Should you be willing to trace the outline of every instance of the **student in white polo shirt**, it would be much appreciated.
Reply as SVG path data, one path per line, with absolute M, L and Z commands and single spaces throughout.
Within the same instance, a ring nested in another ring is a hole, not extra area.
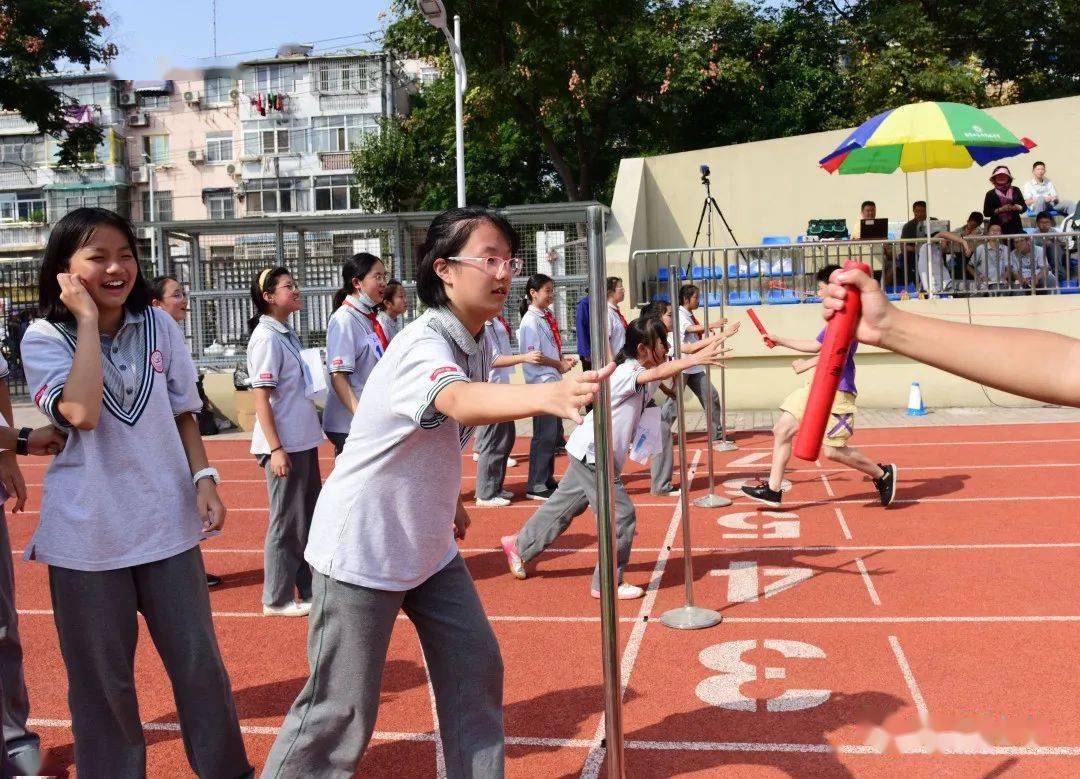
M 196 372 L 184 336 L 170 316 L 151 306 L 135 251 L 136 239 L 126 219 L 98 207 L 70 211 L 52 229 L 39 274 L 39 318 L 28 327 L 21 349 L 29 390 L 39 409 L 68 433 L 68 440 L 45 474 L 40 519 L 23 558 L 48 564 L 53 613 L 67 674 L 76 768 L 80 776 L 141 779 L 146 773 L 146 753 L 133 675 L 140 612 L 170 680 L 189 764 L 201 776 L 251 776 L 228 678 L 216 641 L 199 542 L 206 533 L 221 530 L 225 515 L 194 415 L 203 406 L 196 390 Z
M 58 429 L 51 425 L 34 430 L 30 428 L 15 429 L 8 426 L 13 418 L 11 401 L 6 379 L 10 373 L 7 361 L 0 354 L 0 714 L 3 724 L 0 734 L 0 776 L 37 775 L 40 767 L 39 736 L 27 728 L 29 705 L 22 664 L 23 652 L 19 634 L 12 552 L 3 503 L 14 498 L 13 514 L 22 511 L 27 498 L 26 485 L 15 455 L 54 455 L 63 448 L 66 438 Z
M 576 364 L 576 357 L 562 355 L 562 340 L 556 320 L 550 308 L 554 300 L 554 282 L 547 274 L 537 273 L 528 279 L 520 306 L 521 318 L 518 331 L 518 343 L 523 352 L 540 351 L 542 356 L 539 364 L 525 364 L 523 368 L 524 379 L 529 385 L 556 382 Z M 561 421 L 555 416 L 546 414 L 533 417 L 533 434 L 530 445 L 528 477 L 526 487 L 526 497 L 541 501 L 546 500 L 554 493 L 557 483 L 554 477 L 554 461 L 561 434 Z M 603 355 L 597 355 L 597 364 L 604 364 Z
M 680 311 L 678 324 L 680 331 L 673 337 L 679 337 L 684 353 L 691 346 L 702 339 L 705 329 L 698 321 L 694 312 L 700 307 L 700 290 L 695 284 L 685 284 L 679 290 Z M 707 380 L 707 375 L 704 366 L 698 366 L 684 371 L 684 382 L 698 399 L 704 412 L 707 402 L 712 402 L 713 408 L 714 438 L 721 438 L 723 423 L 718 391 Z M 710 323 L 710 330 L 721 329 L 725 323 L 724 319 Z M 672 408 L 669 413 L 674 418 L 675 399 L 669 399 L 666 404 L 671 404 Z
M 628 324 L 619 307 L 625 298 L 625 288 L 621 279 L 617 277 L 607 277 L 606 282 L 606 288 L 608 312 L 608 333 L 611 355 L 616 356 L 622 353 L 625 343 Z
M 343 285 L 333 297 L 334 311 L 327 325 L 326 338 L 326 363 L 330 376 L 331 388 L 323 414 L 323 427 L 338 456 L 342 451 L 367 378 L 389 344 L 389 338 L 378 318 L 387 285 L 386 268 L 380 259 L 369 253 L 359 253 L 347 259 L 342 267 Z
M 407 297 L 405 287 L 399 280 L 391 279 L 387 283 L 384 295 L 383 303 L 378 314 L 378 320 L 382 327 L 388 340 L 392 340 L 405 327 L 405 315 L 407 308 Z
M 643 597 L 644 589 L 623 581 L 623 572 L 629 560 L 636 523 L 635 508 L 619 477 L 628 454 L 639 434 L 642 416 L 661 382 L 691 368 L 707 364 L 722 366 L 723 337 L 718 336 L 708 339 L 705 347 L 690 356 L 671 361 L 667 359 L 668 344 L 666 327 L 656 317 L 641 317 L 627 328 L 623 362 L 615 369 L 610 382 L 611 410 L 611 440 L 615 471 L 615 501 L 618 575 L 618 598 L 623 600 Z M 589 412 L 583 424 L 573 431 L 567 443 L 568 463 L 567 471 L 554 494 L 525 524 L 516 535 L 502 537 L 501 542 L 511 575 L 519 579 L 526 578 L 525 564 L 537 557 L 567 529 L 573 520 L 591 506 L 595 513 L 597 501 L 593 412 Z M 600 598 L 599 563 L 592 575 L 591 596 Z
M 475 500 L 477 507 L 504 507 L 511 503 L 512 493 L 504 489 L 505 473 L 510 461 L 509 455 L 516 440 L 516 424 L 510 421 L 479 427 L 476 431 L 474 460 L 478 461 Z M 521 364 L 539 365 L 542 355 L 538 350 L 515 354 L 511 341 L 511 329 L 505 317 L 501 314 L 485 323 L 485 337 L 489 342 L 489 347 L 495 356 L 488 379 L 492 383 L 509 385 L 514 366 Z
M 301 342 L 286 320 L 303 306 L 299 289 L 286 267 L 275 267 L 262 270 L 253 281 L 251 295 L 255 313 L 248 323 L 252 334 L 247 345 L 247 365 L 257 418 L 250 449 L 265 472 L 271 513 L 264 548 L 263 614 L 269 616 L 306 616 L 310 610 L 311 572 L 303 557 L 313 512 L 322 485 L 317 450 L 324 438 L 314 403 L 310 398 L 312 383 L 301 355 Z
M 483 209 L 458 207 L 436 216 L 428 230 L 416 273 L 418 297 L 429 308 L 396 337 L 369 377 L 363 413 L 355 415 L 349 437 L 364 444 L 345 447 L 320 496 L 306 556 L 316 572 L 308 645 L 311 674 L 284 721 L 265 765 L 263 777 L 352 777 L 374 729 L 380 698 L 380 684 L 391 634 L 402 609 L 417 630 L 432 682 L 448 778 L 477 777 L 497 779 L 504 775 L 503 670 L 499 647 L 454 539 L 463 538 L 470 522 L 461 500 L 462 453 L 474 427 L 546 414 L 581 420 L 578 409 L 593 398 L 600 375 L 594 372 L 540 385 L 503 385 L 486 382 L 493 358 L 483 334 L 484 323 L 502 311 L 513 275 L 520 269 L 518 234 L 503 217 Z

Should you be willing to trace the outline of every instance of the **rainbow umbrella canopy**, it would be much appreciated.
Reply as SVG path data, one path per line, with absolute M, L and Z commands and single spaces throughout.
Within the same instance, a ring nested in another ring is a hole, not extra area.
M 944 168 L 962 169 L 1026 153 L 1037 144 L 1027 138 L 1019 138 L 982 110 L 962 104 L 945 102 L 921 102 L 889 110 L 872 118 L 856 129 L 832 152 L 818 162 L 829 173 L 851 174 L 874 173 L 891 173 L 899 169 L 907 173 Z

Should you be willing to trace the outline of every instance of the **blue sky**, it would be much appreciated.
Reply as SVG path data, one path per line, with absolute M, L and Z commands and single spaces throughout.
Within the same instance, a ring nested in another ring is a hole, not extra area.
M 225 58 L 229 62 L 272 55 L 279 44 L 287 42 L 309 42 L 346 36 L 352 37 L 315 44 L 320 50 L 348 47 L 375 49 L 379 45 L 363 38 L 364 34 L 379 31 L 385 23 L 378 16 L 390 6 L 388 0 L 217 0 L 217 51 L 222 54 L 259 49 L 263 51 Z M 213 64 L 212 55 L 211 28 L 211 0 L 104 0 L 103 9 L 110 22 L 107 38 L 118 45 L 121 53 L 111 65 L 119 77 L 131 79 L 155 79 L 171 66 L 193 67 Z

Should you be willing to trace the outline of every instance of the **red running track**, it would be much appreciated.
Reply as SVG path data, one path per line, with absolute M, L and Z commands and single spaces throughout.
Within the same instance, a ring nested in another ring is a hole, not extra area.
M 797 464 L 785 509 L 771 514 L 737 494 L 738 481 L 758 477 L 768 468 L 770 437 L 762 433 L 738 435 L 739 451 L 716 455 L 718 487 L 736 500 L 729 509 L 692 509 L 696 600 L 723 613 L 722 625 L 695 633 L 667 630 L 655 617 L 683 601 L 683 566 L 675 499 L 650 496 L 647 473 L 636 465 L 625 481 L 639 509 L 636 545 L 627 580 L 649 587 L 645 600 L 620 603 L 627 767 L 630 776 L 1080 776 L 1080 714 L 1074 678 L 1080 640 L 1080 424 L 860 430 L 854 442 L 877 460 L 898 463 L 902 475 L 896 505 L 883 511 L 868 479 L 828 464 Z M 509 509 L 472 509 L 473 526 L 462 548 L 502 647 L 506 667 L 507 775 L 521 777 L 598 776 L 604 767 L 598 604 L 588 594 L 588 577 L 596 557 L 594 522 L 587 513 L 537 562 L 524 582 L 509 578 L 497 539 L 518 528 L 538 505 L 522 498 L 528 440 L 519 441 L 508 486 L 520 496 Z M 305 620 L 261 617 L 262 542 L 267 520 L 265 485 L 243 442 L 207 440 L 211 456 L 226 478 L 221 491 L 231 511 L 225 533 L 203 545 L 207 568 L 226 579 L 211 595 L 223 653 L 230 672 L 250 756 L 261 767 L 282 717 L 306 677 Z M 359 768 L 364 776 L 425 777 L 441 775 L 432 703 L 416 635 L 403 619 L 392 641 L 375 740 Z M 44 566 L 18 562 L 17 587 L 34 726 L 42 735 L 49 773 L 74 775 L 65 680 L 52 621 Z M 137 679 L 152 776 L 189 776 L 167 679 L 145 634 L 138 652 Z M 22 461 L 33 495 L 27 515 L 9 516 L 13 546 L 20 551 L 34 526 L 44 464 Z M 703 441 L 691 440 L 694 497 L 706 492 Z M 474 465 L 466 454 L 463 495 L 472 499 Z

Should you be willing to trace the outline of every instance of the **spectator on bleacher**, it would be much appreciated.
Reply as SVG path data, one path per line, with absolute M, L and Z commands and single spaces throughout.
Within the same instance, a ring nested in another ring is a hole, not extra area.
M 870 200 L 866 200 L 861 204 L 860 213 L 860 220 L 872 220 L 877 218 L 876 213 L 876 203 Z
M 1006 276 L 1009 283 L 1029 291 L 1033 289 L 1039 294 L 1048 294 L 1057 287 L 1056 277 L 1049 268 L 1042 247 L 1035 245 L 1031 238 L 1026 235 L 1015 240 L 1007 268 Z
M 1054 219 L 1048 211 L 1041 211 L 1036 218 L 1036 230 L 1033 240 L 1035 246 L 1042 249 L 1048 265 L 1052 273 L 1059 279 L 1066 279 L 1070 277 L 1068 265 L 1068 238 L 1061 236 L 1055 228 Z
M 1036 161 L 1032 168 L 1033 179 L 1025 183 L 1022 190 L 1025 202 L 1031 212 L 1037 215 L 1044 211 L 1054 211 L 1064 215 L 1071 214 L 1075 205 L 1061 200 L 1052 181 L 1045 177 L 1046 169 L 1045 163 L 1041 161 Z
M 975 281 L 977 290 L 987 291 L 992 295 L 998 294 L 1006 285 L 1005 273 L 1009 263 L 1009 251 L 1006 243 L 994 237 L 1003 234 L 1000 225 L 994 224 L 987 229 L 987 235 L 992 237 L 987 241 L 981 242 L 976 246 L 974 254 L 967 267 L 970 275 Z
M 892 263 L 892 267 L 885 270 L 892 271 L 885 279 L 885 284 L 905 285 L 915 283 L 917 275 L 917 259 L 919 248 L 915 243 L 903 243 L 901 252 L 902 262 Z M 900 239 L 909 241 L 926 235 L 927 203 L 921 200 L 913 202 L 912 207 L 913 218 L 904 224 L 901 231 Z
M 954 280 L 969 281 L 966 271 L 967 265 L 974 253 L 977 244 L 971 243 L 966 247 L 959 245 L 953 245 L 948 256 L 948 266 Z M 984 235 L 983 225 L 984 221 L 982 212 L 974 211 L 969 214 L 960 232 L 961 237 L 968 238 Z
M 989 218 L 991 224 L 1000 224 L 1004 235 L 1018 235 L 1024 232 L 1020 216 L 1027 208 L 1023 195 L 1019 188 L 1013 185 L 1013 178 L 1008 167 L 1002 165 L 995 168 L 990 178 L 994 186 L 985 194 L 983 210 L 984 215 Z
M 971 250 L 971 242 L 956 233 L 944 231 L 937 231 L 932 233 L 930 242 L 919 244 L 917 265 L 918 269 L 919 287 L 921 291 L 940 294 L 952 288 L 952 277 L 945 264 L 944 257 L 948 241 L 955 243 L 966 253 Z

